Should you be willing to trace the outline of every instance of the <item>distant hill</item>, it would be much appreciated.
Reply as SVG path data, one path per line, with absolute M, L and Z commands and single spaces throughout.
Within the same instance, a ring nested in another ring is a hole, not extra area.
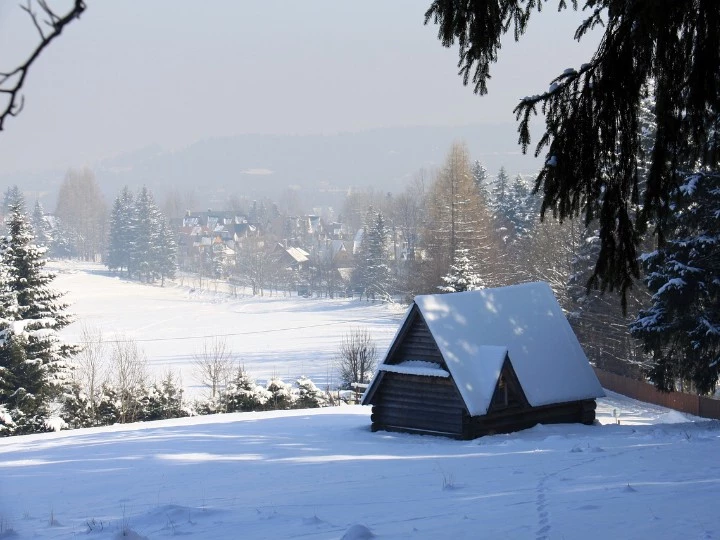
M 365 188 L 372 186 L 381 191 L 399 192 L 420 169 L 432 169 L 442 164 L 452 143 L 461 139 L 467 143 L 471 157 L 482 161 L 492 176 L 504 164 L 509 174 L 533 175 L 538 168 L 540 160 L 520 154 L 515 123 L 454 127 L 419 127 L 385 128 L 361 132 L 326 135 L 242 135 L 204 139 L 180 150 L 168 151 L 156 145 L 101 161 L 92 168 L 109 199 L 125 184 L 135 188 L 147 184 L 160 200 L 172 186 L 182 193 L 194 191 L 200 204 L 218 209 L 231 194 L 253 198 L 276 197 L 289 186 L 300 188 L 304 200 L 326 205 L 324 198 L 337 198 L 351 187 Z M 65 171 L 42 172 L 0 177 L 0 187 L 16 183 L 27 193 L 39 193 L 48 209 L 54 208 L 56 193 Z

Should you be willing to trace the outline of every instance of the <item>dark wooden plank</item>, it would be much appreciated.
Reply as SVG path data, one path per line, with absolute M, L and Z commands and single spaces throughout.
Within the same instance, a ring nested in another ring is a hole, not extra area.
M 420 414 L 415 411 L 405 409 L 400 411 L 396 410 L 387 410 L 381 407 L 373 407 L 373 412 L 371 416 L 372 422 L 379 425 L 431 430 L 434 431 L 461 434 L 463 428 L 461 415 L 445 415 L 424 413 Z
M 405 408 L 412 408 L 421 410 L 456 411 L 461 413 L 465 408 L 458 404 L 439 402 L 430 402 L 414 396 L 394 396 L 386 396 L 377 402 L 377 405 L 381 405 L 386 407 Z

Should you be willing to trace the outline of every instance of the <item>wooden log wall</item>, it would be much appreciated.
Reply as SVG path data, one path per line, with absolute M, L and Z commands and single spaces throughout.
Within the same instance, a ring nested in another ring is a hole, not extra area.
M 521 409 L 509 409 L 482 416 L 465 418 L 463 433 L 465 438 L 470 439 L 489 434 L 504 433 L 525 429 L 541 423 L 545 424 L 568 423 L 581 423 L 589 425 L 595 421 L 596 400 L 583 400 L 573 402 L 556 404 L 538 407 L 532 407 Z
M 404 335 L 400 337 L 400 342 L 397 348 L 388 360 L 388 363 L 395 364 L 408 360 L 414 360 L 431 361 L 443 366 L 443 359 L 435 341 L 419 311 L 416 311 L 412 316 L 412 320 Z
M 464 404 L 452 381 L 448 378 L 418 376 L 385 372 L 379 389 L 373 399 L 373 410 L 371 418 L 373 425 L 373 429 L 418 430 L 447 434 L 453 436 L 462 436 L 463 424 Z

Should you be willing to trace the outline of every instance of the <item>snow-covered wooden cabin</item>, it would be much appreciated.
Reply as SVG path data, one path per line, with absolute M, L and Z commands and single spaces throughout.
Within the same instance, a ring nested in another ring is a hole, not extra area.
M 372 429 L 438 434 L 465 439 L 528 428 L 538 423 L 594 423 L 596 398 L 605 394 L 579 343 L 547 283 L 528 283 L 506 287 L 458 293 L 417 296 L 408 311 L 362 400 L 363 405 L 372 405 Z

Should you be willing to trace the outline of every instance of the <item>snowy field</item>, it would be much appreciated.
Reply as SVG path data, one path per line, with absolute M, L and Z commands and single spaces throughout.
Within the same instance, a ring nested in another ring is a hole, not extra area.
M 252 377 L 263 383 L 273 376 L 291 383 L 304 374 L 320 387 L 337 385 L 335 358 L 343 336 L 355 328 L 366 328 L 375 340 L 379 353 L 383 352 L 393 337 L 406 306 L 375 304 L 355 299 L 323 299 L 275 296 L 255 297 L 248 295 L 232 297 L 217 284 L 204 282 L 203 290 L 193 281 L 161 287 L 144 285 L 113 276 L 101 265 L 60 262 L 50 262 L 47 267 L 57 275 L 52 287 L 67 294 L 64 299 L 68 304 L 77 321 L 62 331 L 63 339 L 72 342 L 80 342 L 83 326 L 100 329 L 105 340 L 132 339 L 146 355 L 152 376 L 159 378 L 169 369 L 180 375 L 188 397 L 195 397 L 203 392 L 193 370 L 193 357 L 201 351 L 204 341 L 219 335 Z
M 539 426 L 516 434 L 491 436 L 469 441 L 370 431 L 369 407 L 351 406 L 314 410 L 215 415 L 0 439 L 0 539 L 153 539 L 180 536 L 200 539 L 279 538 L 378 538 L 641 539 L 720 539 L 717 501 L 720 491 L 720 422 L 694 418 L 611 394 L 598 402 L 598 425 Z M 277 373 L 292 378 L 302 373 L 323 381 L 341 336 L 353 325 L 368 326 L 383 349 L 392 337 L 403 309 L 343 300 L 229 298 L 179 287 L 147 287 L 109 277 L 98 267 L 63 267 L 55 286 L 67 292 L 80 321 L 64 331 L 71 338 L 85 319 L 109 333 L 125 334 L 140 342 L 158 375 L 166 368 L 181 369 L 187 385 L 191 355 L 205 335 L 224 334 L 251 373 L 261 379 Z
M 519 433 L 486 437 L 467 442 L 448 440 L 438 437 L 370 432 L 369 409 L 357 405 L 317 410 L 230 414 L 0 439 L 0 531 L 0 538 L 101 539 L 190 537 L 199 539 L 280 538 L 368 538 L 368 530 L 378 538 L 643 539 L 720 539 L 717 499 L 720 494 L 720 422 L 690 421 L 681 414 L 612 395 L 599 402 L 600 425 L 539 426 Z M 620 415 L 621 425 L 614 425 L 613 409 Z

